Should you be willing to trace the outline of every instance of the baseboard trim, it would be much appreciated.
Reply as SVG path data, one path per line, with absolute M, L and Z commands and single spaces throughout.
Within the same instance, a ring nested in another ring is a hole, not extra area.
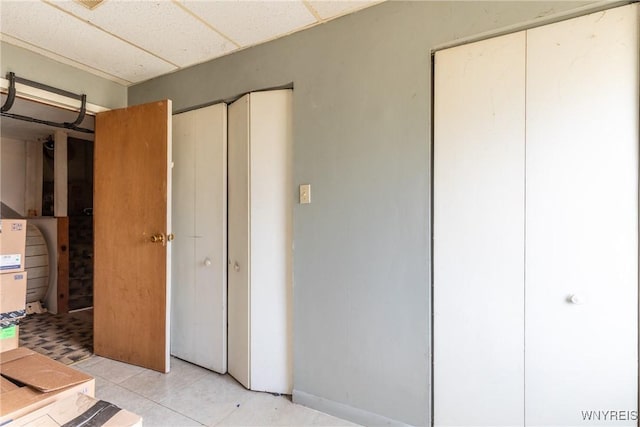
M 293 402 L 346 420 L 366 426 L 381 426 L 408 427 L 409 425 L 396 420 L 390 419 L 380 415 L 317 396 L 301 391 L 293 389 L 292 398 Z

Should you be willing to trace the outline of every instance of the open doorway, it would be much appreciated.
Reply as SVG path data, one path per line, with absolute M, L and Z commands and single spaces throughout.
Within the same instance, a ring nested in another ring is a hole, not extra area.
M 70 311 L 89 309 L 93 307 L 93 150 L 93 141 L 69 138 L 67 147 L 68 169 L 68 214 L 69 220 L 68 229 L 69 251 L 69 299 L 68 303 Z
M 67 364 L 89 357 L 92 353 L 93 331 L 92 325 L 93 287 L 93 134 L 69 129 L 61 129 L 46 124 L 1 117 L 1 153 L 0 157 L 2 218 L 27 219 L 27 243 L 25 265 L 28 280 L 26 302 L 28 315 L 19 325 L 19 345 L 35 350 Z M 73 122 L 78 112 L 17 98 L 11 111 L 17 114 L 58 123 Z M 93 129 L 94 118 L 88 115 L 82 123 L 83 128 Z M 55 141 L 62 135 L 64 149 L 55 146 Z M 64 187 L 63 198 L 59 190 Z M 65 160 L 56 159 L 56 154 Z
M 83 310 L 92 308 L 93 302 L 93 141 L 77 138 L 69 137 L 67 141 L 67 202 L 69 257 L 68 302 L 69 311 Z M 52 136 L 46 138 L 42 145 L 43 155 L 43 181 L 42 216 L 54 216 L 54 175 L 55 143 Z

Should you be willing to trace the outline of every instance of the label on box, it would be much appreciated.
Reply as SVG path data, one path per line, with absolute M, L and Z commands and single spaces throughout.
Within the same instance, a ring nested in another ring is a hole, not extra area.
M 6 339 L 13 338 L 16 336 L 16 326 L 14 325 L 9 327 L 0 329 L 0 340 Z
M 11 231 L 22 231 L 23 227 L 23 224 L 21 223 L 12 223 Z
M 8 254 L 6 255 L 0 255 L 0 270 L 6 270 L 20 268 L 21 262 L 21 254 Z
M 15 274 L 14 276 L 14 280 L 19 281 L 17 280 L 22 280 L 24 277 L 24 273 L 19 273 L 21 274 Z

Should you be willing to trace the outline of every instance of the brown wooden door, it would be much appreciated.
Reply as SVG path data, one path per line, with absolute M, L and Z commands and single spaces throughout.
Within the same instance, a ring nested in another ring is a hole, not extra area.
M 98 355 L 163 372 L 169 372 L 169 308 L 170 248 L 167 244 L 166 234 L 170 233 L 170 207 L 171 127 L 171 100 L 152 103 L 99 113 L 96 118 L 94 197 L 94 351 Z M 164 237 L 152 243 L 153 236 Z

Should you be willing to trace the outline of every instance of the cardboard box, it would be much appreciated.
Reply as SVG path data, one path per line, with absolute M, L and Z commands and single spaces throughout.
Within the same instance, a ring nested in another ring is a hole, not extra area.
M 27 225 L 26 220 L 14 220 L 2 219 L 0 222 L 0 273 L 6 273 L 24 271 L 25 265 L 25 257 L 26 235 Z
M 69 396 L 74 396 L 78 393 L 83 393 L 93 397 L 95 392 L 95 380 L 90 376 L 23 347 L 0 353 L 0 371 L 2 378 L 0 382 L 0 402 L 0 425 L 2 425 Z
M 18 348 L 19 344 L 19 325 L 8 325 L 0 328 L 0 353 L 10 350 Z
M 12 422 L 10 426 L 23 427 L 62 426 L 68 423 L 72 425 L 81 425 L 83 420 L 91 419 L 91 425 L 99 425 L 105 427 L 133 427 L 142 425 L 141 417 L 107 402 L 101 401 L 83 394 L 78 394 L 67 397 L 17 419 Z
M 22 312 L 22 315 L 15 315 L 11 318 L 17 318 L 24 317 L 25 313 L 26 304 L 27 272 L 26 272 L 8 273 L 0 274 L 0 313 L 13 313 Z M 4 320 L 4 316 L 0 316 L 0 320 Z

